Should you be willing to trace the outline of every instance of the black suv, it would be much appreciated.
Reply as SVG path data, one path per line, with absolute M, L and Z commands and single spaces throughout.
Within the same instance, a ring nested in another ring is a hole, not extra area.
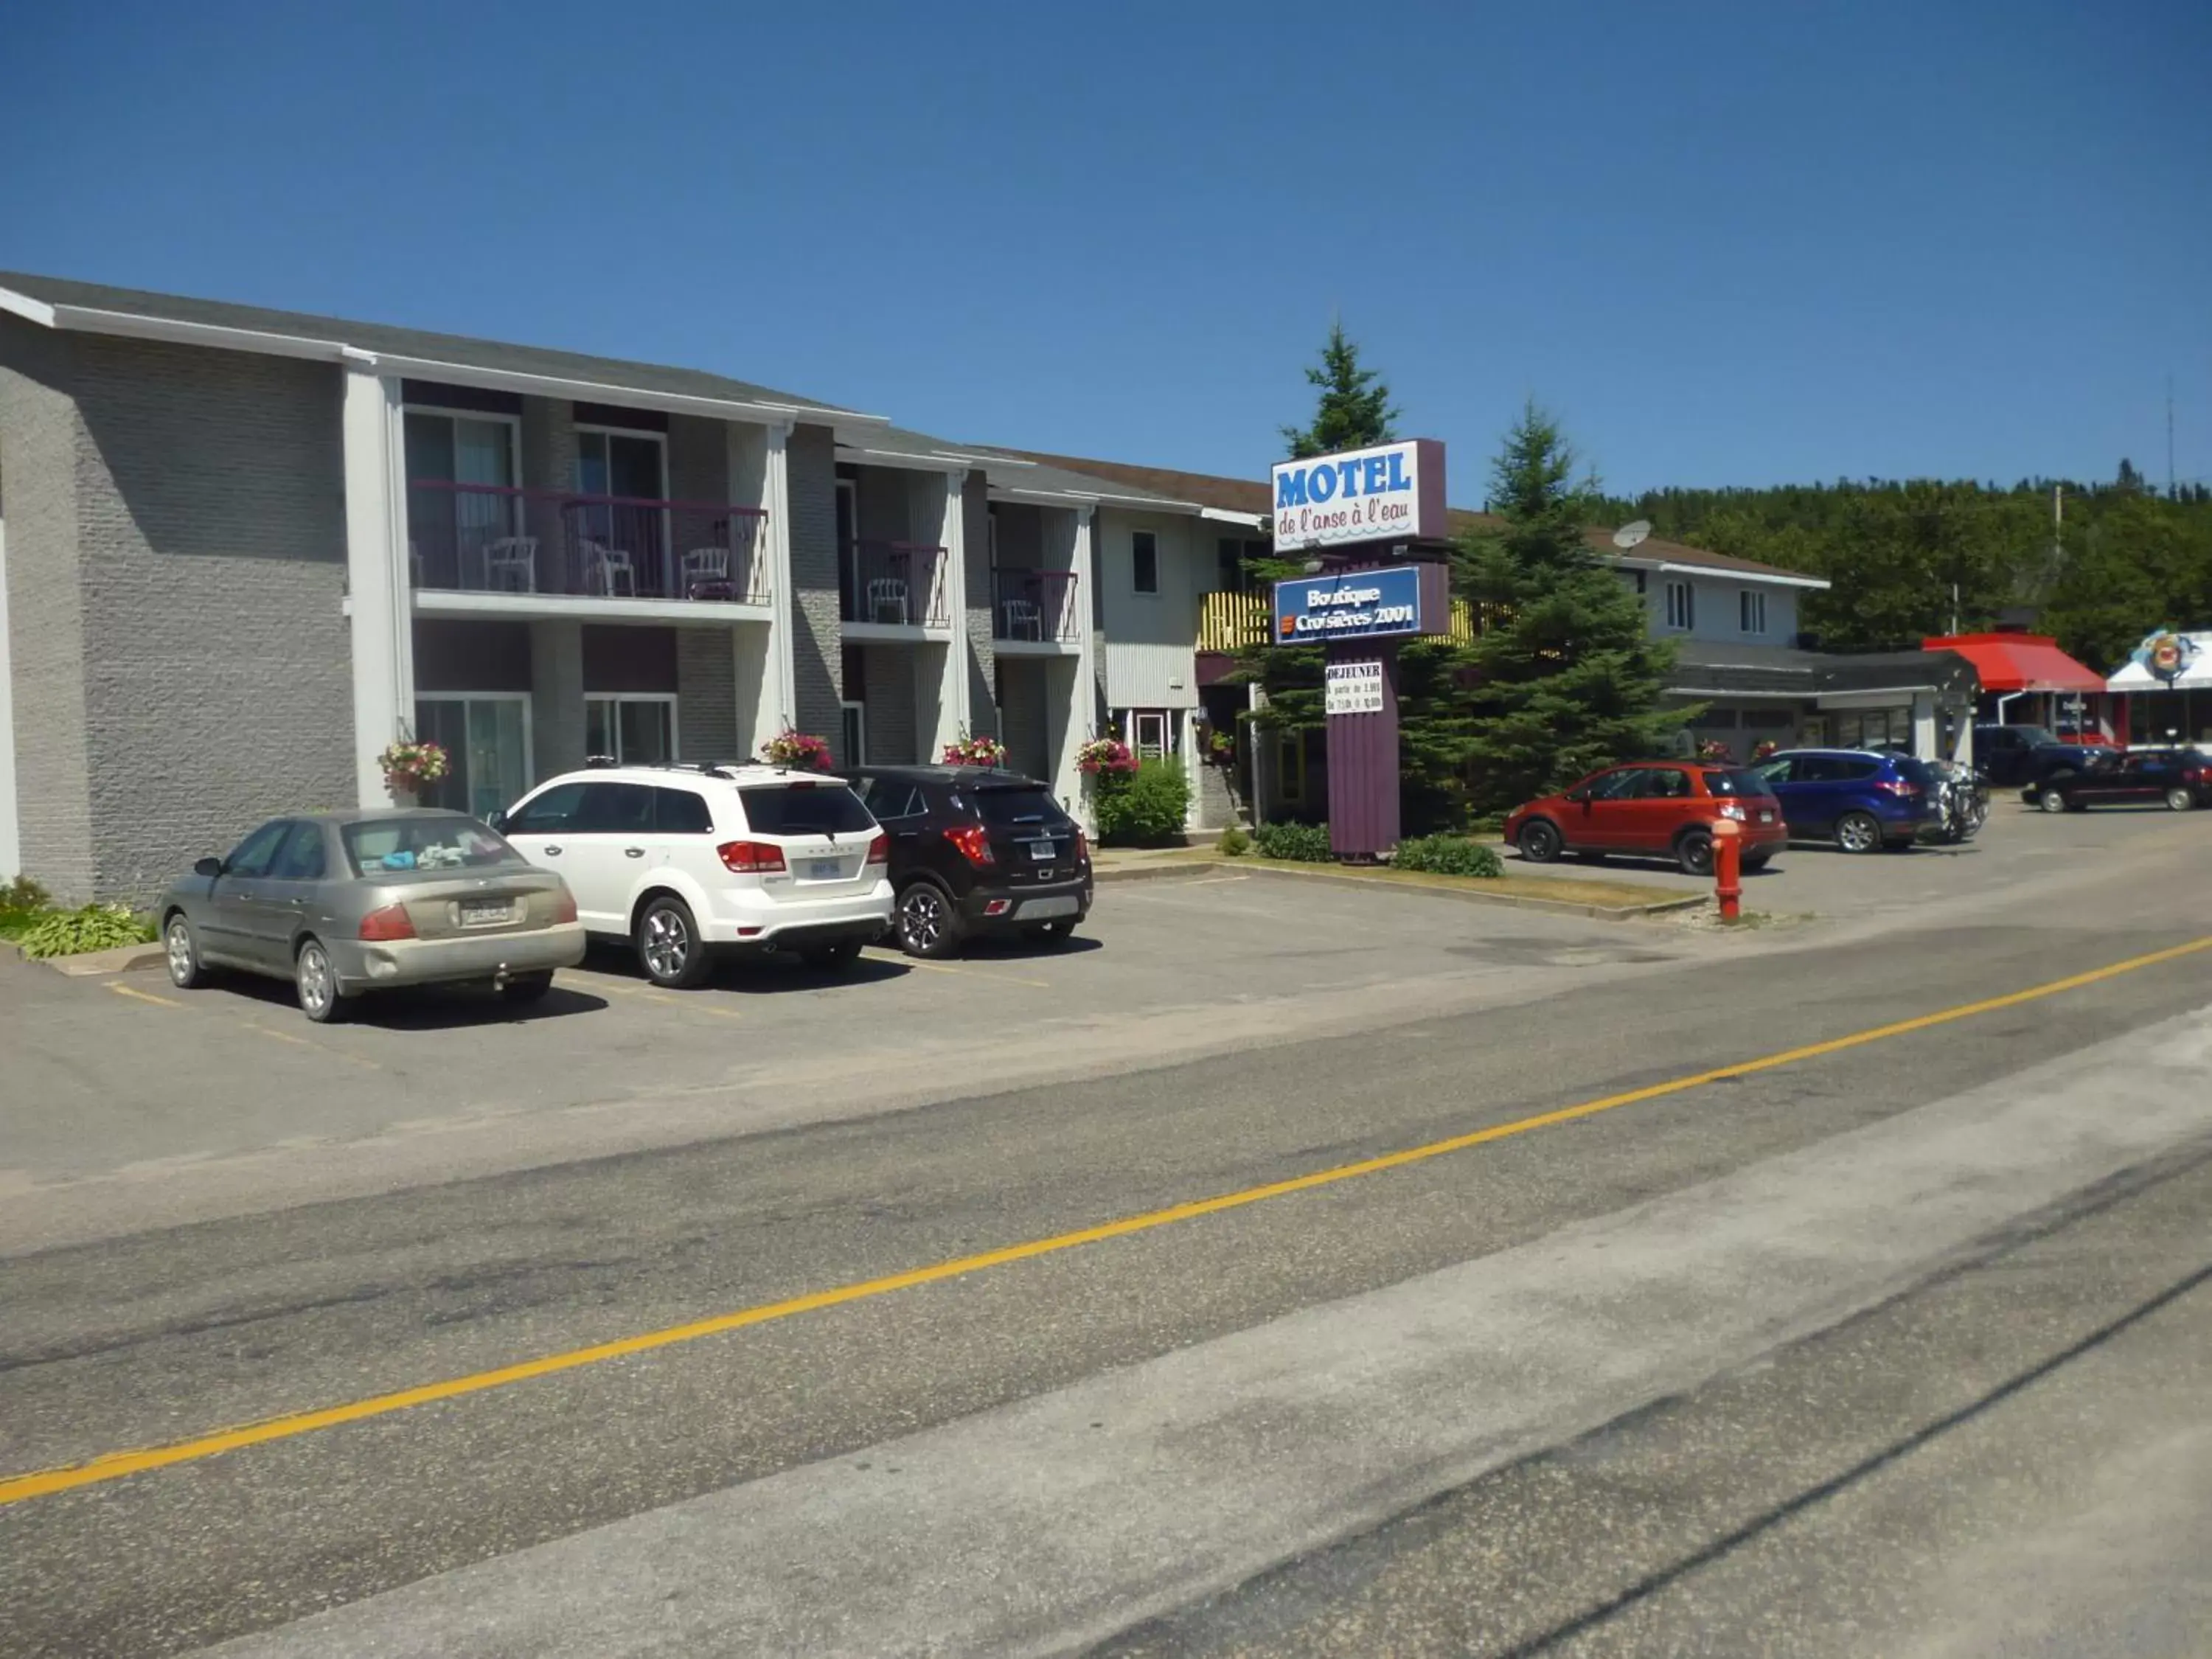
M 1092 899 L 1093 880 L 1087 838 L 1042 782 L 994 768 L 919 766 L 859 766 L 844 774 L 890 837 L 890 877 L 897 895 L 892 927 L 902 949 L 921 958 L 950 955 L 972 935 L 1021 932 L 1037 937 L 1066 937 L 1086 915 Z

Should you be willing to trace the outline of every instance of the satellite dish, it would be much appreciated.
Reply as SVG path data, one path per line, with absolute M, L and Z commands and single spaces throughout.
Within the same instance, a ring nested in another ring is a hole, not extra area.
M 1623 551 L 1631 550 L 1643 542 L 1650 533 L 1652 527 L 1649 520 L 1638 520 L 1623 526 L 1614 532 L 1612 539 L 1614 545 Z

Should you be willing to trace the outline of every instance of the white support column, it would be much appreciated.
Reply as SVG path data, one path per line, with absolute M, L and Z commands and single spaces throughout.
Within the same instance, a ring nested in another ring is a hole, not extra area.
M 377 757 L 389 743 L 411 730 L 414 710 L 411 574 L 408 553 L 400 380 L 376 372 L 376 360 L 364 354 L 349 354 L 345 364 L 342 423 L 357 804 L 368 806 L 391 804 Z
M 934 687 L 917 686 L 918 711 L 934 711 L 933 730 L 920 746 L 924 759 L 934 761 L 945 747 L 971 729 L 971 677 L 966 611 L 966 561 L 963 494 L 968 469 L 951 469 L 942 478 L 943 500 L 937 505 L 934 538 L 945 551 L 937 576 L 944 611 L 950 618 L 952 634 L 940 652 L 923 648 L 916 653 L 918 662 L 936 668 Z
M 791 517 L 787 446 L 792 428 L 787 422 L 757 426 L 729 425 L 730 476 L 734 502 L 758 504 L 766 513 L 758 555 L 765 561 L 771 622 L 766 629 L 744 624 L 733 629 L 738 736 L 745 757 L 757 757 L 761 745 L 793 721 L 796 701 L 794 629 L 800 625 L 792 568 Z
M 7 592 L 7 573 L 4 520 L 0 521 L 0 882 L 21 873 L 19 805 L 12 708 L 12 667 L 10 660 Z
M 1096 825 L 1078 760 L 1078 750 L 1092 736 L 1097 690 L 1096 633 L 1093 628 L 1095 508 L 1086 505 L 1073 509 L 1074 537 L 1070 568 L 1073 572 L 1079 648 L 1065 708 L 1048 712 L 1058 738 L 1054 754 L 1054 793 L 1095 834 Z M 1048 674 L 1046 686 L 1052 687 L 1060 677 Z
M 1923 761 L 1942 759 L 1937 727 L 1936 696 L 1933 692 L 1917 692 L 1914 696 L 1911 709 L 1914 757 Z

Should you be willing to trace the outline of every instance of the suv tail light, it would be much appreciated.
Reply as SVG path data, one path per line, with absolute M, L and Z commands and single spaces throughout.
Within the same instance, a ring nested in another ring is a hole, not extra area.
M 1875 781 L 1874 787 L 1880 792 L 1900 798 L 1911 798 L 1917 796 L 1922 793 L 1918 785 L 1905 781 L 1894 779 L 1882 779 Z
M 992 866 L 996 861 L 986 830 L 979 824 L 963 824 L 946 828 L 943 832 L 946 839 L 974 866 L 980 868 Z
M 555 904 L 553 921 L 556 925 L 573 923 L 578 921 L 578 911 L 573 893 L 564 884 L 557 894 Z
M 787 868 L 781 848 L 770 843 L 739 840 L 720 844 L 715 850 L 727 869 L 735 873 L 763 873 L 782 872 Z
M 1740 822 L 1748 822 L 1748 816 L 1744 806 L 1736 801 L 1728 800 L 1721 803 L 1717 808 L 1717 814 L 1720 817 Z
M 890 850 L 888 833 L 878 831 L 870 842 L 865 860 L 865 866 L 887 865 Z
M 1079 827 L 1075 832 L 1075 852 L 1079 862 L 1088 862 L 1090 852 L 1086 832 Z
M 361 919 L 357 935 L 363 941 L 392 941 L 416 938 L 416 931 L 405 906 L 400 903 L 393 903 L 368 913 Z

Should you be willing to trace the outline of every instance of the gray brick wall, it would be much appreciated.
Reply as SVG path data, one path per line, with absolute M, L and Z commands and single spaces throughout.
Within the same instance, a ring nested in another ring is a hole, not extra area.
M 916 721 L 916 649 L 907 646 L 867 645 L 861 650 L 866 685 L 867 759 L 879 763 L 896 764 L 913 763 L 926 758 L 920 752 Z
M 574 621 L 545 620 L 531 622 L 532 741 L 534 776 L 538 781 L 581 767 L 586 758 L 586 720 L 582 625 Z
M 523 485 L 534 489 L 570 490 L 575 488 L 577 446 L 573 404 L 568 401 L 526 396 L 522 400 L 520 444 Z M 539 538 L 541 548 L 550 550 L 564 545 L 556 504 L 541 498 L 526 501 L 525 512 L 527 532 Z
M 91 896 L 94 878 L 85 732 L 87 726 L 76 517 L 76 459 L 83 437 L 70 394 L 68 341 L 10 316 L 0 314 L 0 479 L 8 524 L 9 627 L 22 868 L 61 896 L 76 900 Z M 0 869 L 0 881 L 18 872 Z
M 1002 664 L 1006 700 L 1001 712 L 1004 726 L 1002 735 L 1009 750 L 1009 763 L 1013 769 L 1049 781 L 1055 772 L 1048 746 L 1051 726 L 1045 705 L 1051 678 L 1044 660 L 1012 656 Z
M 738 732 L 734 644 L 730 628 L 683 628 L 676 631 L 677 653 L 678 758 L 708 763 L 744 757 L 744 744 Z
M 675 500 L 720 504 L 731 501 L 726 423 L 712 418 L 672 413 L 669 417 L 666 455 L 671 496 Z
M 256 821 L 283 811 L 349 805 L 354 798 L 349 636 L 342 608 L 345 568 L 340 371 L 333 365 L 84 334 L 70 342 L 82 436 L 76 468 L 93 885 L 100 896 L 150 898 L 196 855 L 223 850 Z
M 792 714 L 799 729 L 828 738 L 834 746 L 841 744 L 841 631 L 836 532 L 835 447 L 832 431 L 827 427 L 803 424 L 794 427 L 787 447 L 793 610 L 787 613 L 793 629 L 796 708 Z
M 994 654 L 992 633 L 992 595 L 989 541 L 988 480 L 980 469 L 969 472 L 962 495 L 963 535 L 966 568 L 966 605 L 967 665 L 971 732 L 975 735 L 996 735 L 993 700 Z

